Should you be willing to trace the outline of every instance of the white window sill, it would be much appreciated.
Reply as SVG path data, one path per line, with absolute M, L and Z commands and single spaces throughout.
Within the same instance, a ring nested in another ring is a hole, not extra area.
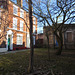
M 13 15 L 19 16 L 17 14 L 13 13 Z
M 18 45 L 24 45 L 22 44 L 15 44 Z
M 11 29 L 17 30 L 17 28 L 13 28 Z
M 24 17 L 20 16 L 20 17 L 24 19 Z
M 23 30 L 19 30 L 22 32 L 23 32 Z

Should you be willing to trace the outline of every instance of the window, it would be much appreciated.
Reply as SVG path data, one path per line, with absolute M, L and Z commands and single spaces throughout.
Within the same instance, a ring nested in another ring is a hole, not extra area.
M 16 29 L 17 29 L 17 19 L 15 18 L 13 18 L 13 28 Z
M 52 33 L 49 37 L 49 43 L 52 44 L 53 44 L 53 37 Z
M 16 15 L 17 15 L 18 9 L 18 7 L 14 5 L 13 6 L 13 14 Z
M 35 26 L 33 26 L 33 33 L 35 33 Z
M 23 45 L 23 35 L 21 34 L 17 34 L 17 45 Z
M 23 31 L 23 24 L 24 22 L 20 20 L 20 30 Z
M 20 17 L 24 18 L 24 10 L 20 9 Z
M 67 42 L 70 42 L 71 44 L 72 40 L 72 32 L 67 32 Z
M 36 18 L 34 16 L 33 21 L 33 23 L 36 24 Z

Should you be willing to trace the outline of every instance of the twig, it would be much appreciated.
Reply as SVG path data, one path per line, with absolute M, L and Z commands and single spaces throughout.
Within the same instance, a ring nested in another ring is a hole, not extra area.
M 51 74 L 54 75 L 55 75 L 53 72 L 52 68 L 51 70 Z

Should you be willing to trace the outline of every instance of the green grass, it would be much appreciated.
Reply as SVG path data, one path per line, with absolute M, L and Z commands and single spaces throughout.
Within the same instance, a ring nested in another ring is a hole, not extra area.
M 52 69 L 55 74 L 56 75 L 58 75 L 62 73 L 62 75 L 75 75 L 75 50 L 63 50 L 62 55 L 60 56 L 56 56 L 55 53 L 56 50 L 50 50 L 50 61 L 48 61 L 48 56 L 47 49 L 45 48 L 37 48 L 39 49 L 35 49 L 34 54 L 34 69 L 39 69 L 39 68 L 43 70 L 48 70 Z M 16 75 L 26 75 L 28 67 L 29 61 L 29 57 L 30 51 L 28 50 L 29 51 L 24 51 L 20 52 L 12 53 L 0 55 L 0 75 L 11 75 L 11 73 L 16 73 Z

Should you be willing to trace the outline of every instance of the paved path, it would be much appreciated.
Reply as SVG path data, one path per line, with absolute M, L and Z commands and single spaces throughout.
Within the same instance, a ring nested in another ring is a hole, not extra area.
M 25 49 L 23 50 L 18 50 L 12 51 L 0 52 L 0 55 L 11 53 L 22 52 L 23 51 L 27 51 L 31 49 Z

